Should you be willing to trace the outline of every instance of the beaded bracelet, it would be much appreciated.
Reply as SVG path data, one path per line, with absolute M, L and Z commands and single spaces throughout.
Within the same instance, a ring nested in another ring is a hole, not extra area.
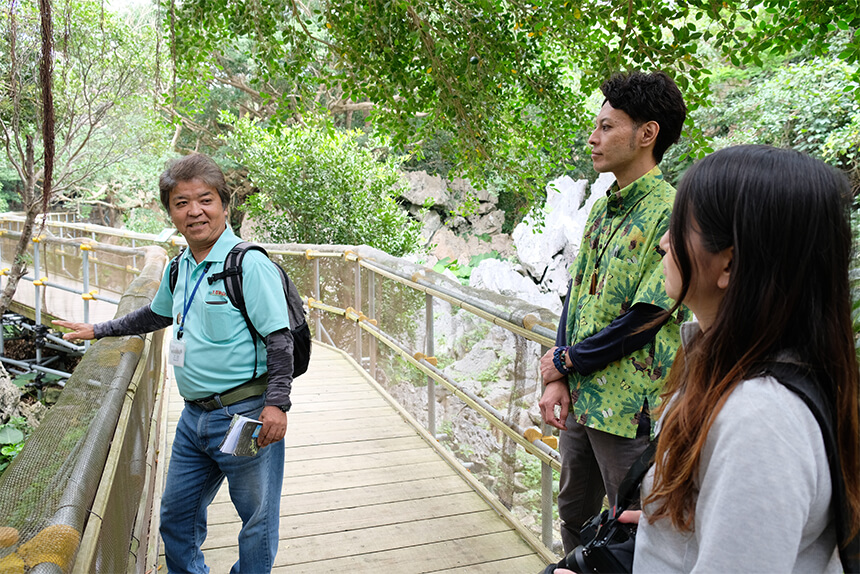
M 562 346 L 558 346 L 555 350 L 553 354 L 553 363 L 555 367 L 561 374 L 566 375 L 571 374 L 574 370 L 566 366 L 564 357 L 570 347 Z

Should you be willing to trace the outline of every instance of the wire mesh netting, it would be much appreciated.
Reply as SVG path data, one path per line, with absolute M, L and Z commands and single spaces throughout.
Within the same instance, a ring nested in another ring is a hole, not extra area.
M 92 345 L 75 370 L 58 400 L 26 442 L 23 449 L 0 478 L 0 572 L 69 572 L 82 548 L 87 553 L 85 566 L 78 565 L 85 572 L 126 572 L 141 497 L 149 484 L 148 441 L 154 402 L 161 375 L 160 334 L 146 338 L 136 336 L 102 340 Z M 167 259 L 163 251 L 157 248 L 137 252 L 134 257 L 145 264 L 140 275 L 128 284 L 115 315 L 122 315 L 150 302 L 156 291 Z M 94 273 L 98 283 L 114 284 L 111 275 L 122 275 L 125 280 L 125 266 L 134 266 L 130 258 L 102 252 L 102 270 Z M 55 263 L 62 259 L 66 270 L 75 265 L 72 254 L 53 253 Z
M 553 344 L 558 317 L 550 311 L 516 298 L 472 288 L 429 269 L 366 247 L 271 245 L 269 251 L 282 253 L 280 260 L 302 293 L 347 313 L 312 310 L 310 324 L 317 338 L 345 351 L 370 372 L 420 424 L 429 429 L 520 521 L 550 544 L 557 480 L 546 481 L 541 461 L 484 416 L 486 412 L 521 436 L 524 430 L 541 426 L 537 405 L 541 392 L 538 364 L 541 354 Z M 456 390 L 432 381 L 406 357 L 421 357 L 429 356 L 435 366 L 456 386 Z M 367 317 L 385 336 L 379 340 L 360 326 Z M 384 344 L 385 337 L 397 343 L 392 346 Z M 476 400 L 463 402 L 463 394 Z M 473 408 L 475 401 L 484 409 Z

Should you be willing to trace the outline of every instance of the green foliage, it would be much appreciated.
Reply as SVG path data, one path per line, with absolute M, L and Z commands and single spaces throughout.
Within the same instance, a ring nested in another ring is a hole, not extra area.
M 249 198 L 243 207 L 274 242 L 324 243 L 354 245 L 365 244 L 398 256 L 416 251 L 420 243 L 420 224 L 401 210 L 395 200 L 404 183 L 393 159 L 376 160 L 370 148 L 357 145 L 358 133 L 300 127 L 273 127 L 267 130 L 245 118 L 234 122 L 235 130 L 229 140 L 233 159 L 248 168 L 250 178 L 261 191 Z
M 163 209 L 153 209 L 142 207 L 129 210 L 124 214 L 124 223 L 129 230 L 142 233 L 147 233 L 158 234 L 164 229 L 173 226 Z
M 719 109 L 714 123 L 715 131 L 712 145 L 715 149 L 745 143 L 758 143 L 792 148 L 810 155 L 839 164 L 850 158 L 854 164 L 857 158 L 857 127 L 860 122 L 860 107 L 849 90 L 851 79 L 858 69 L 857 65 L 849 65 L 833 58 L 815 58 L 785 65 L 770 73 L 766 73 L 731 93 Z
M 438 273 L 443 273 L 446 269 L 450 270 L 459 281 L 464 284 L 468 284 L 472 272 L 484 259 L 500 259 L 500 254 L 495 250 L 490 251 L 492 252 L 476 255 L 471 257 L 468 264 L 463 265 L 459 264 L 457 260 L 447 257 L 440 260 L 434 265 L 433 270 Z
M 22 449 L 28 435 L 30 434 L 31 430 L 23 417 L 13 417 L 5 424 L 0 425 L 0 475 L 4 471 L 15 457 Z
M 95 177 L 125 160 L 141 157 L 154 139 L 163 138 L 152 105 L 154 100 L 148 85 L 154 80 L 153 55 L 156 37 L 154 27 L 135 25 L 104 9 L 104 3 L 94 0 L 69 0 L 54 10 L 53 104 L 56 122 L 53 190 L 55 202 L 74 203 L 89 193 L 104 194 L 106 180 Z M 0 74 L 7 79 L 0 90 L 0 143 L 6 152 L 0 174 L 5 189 L 11 187 L 26 206 L 40 202 L 44 147 L 42 140 L 42 96 L 38 75 L 40 25 L 37 1 L 26 0 L 12 4 L 0 14 L 0 26 L 4 32 L 0 38 Z M 26 152 L 28 140 L 32 146 L 32 156 Z M 110 204 L 111 198 L 101 197 L 98 201 Z
M 444 0 L 318 0 L 305 5 L 279 0 L 262 5 L 214 0 L 194 0 L 175 5 L 175 15 L 167 17 L 173 27 L 181 86 L 209 84 L 213 76 L 233 74 L 224 83 L 245 94 L 244 109 L 255 114 L 276 102 L 276 117 L 304 114 L 316 104 L 330 112 L 333 122 L 360 109 L 378 130 L 392 137 L 392 146 L 413 153 L 410 166 L 446 175 L 450 172 L 467 175 L 478 187 L 495 180 L 499 191 L 534 201 L 546 180 L 563 172 L 582 169 L 588 158 L 584 137 L 596 107 L 593 95 L 608 74 L 633 68 L 666 70 L 677 79 L 692 110 L 710 102 L 713 71 L 725 61 L 738 70 L 801 54 L 804 58 L 824 56 L 839 37 L 838 58 L 850 64 L 860 59 L 860 17 L 855 0 L 837 3 L 826 0 L 766 0 L 760 4 L 731 0 L 707 3 L 670 0 L 631 0 L 623 3 L 600 0 L 535 0 L 525 3 L 491 0 L 451 3 Z M 678 159 L 681 166 L 709 149 L 702 129 L 690 120 L 686 129 L 693 142 Z M 855 74 L 851 89 L 860 95 Z M 511 201 L 516 212 L 526 212 Z

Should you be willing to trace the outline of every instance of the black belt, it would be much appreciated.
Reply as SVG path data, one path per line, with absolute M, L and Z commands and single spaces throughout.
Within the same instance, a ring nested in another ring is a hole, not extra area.
M 266 390 L 268 382 L 268 374 L 266 373 L 258 377 L 225 392 L 201 399 L 193 400 L 187 400 L 185 401 L 196 405 L 207 412 L 234 404 L 244 400 L 262 395 Z

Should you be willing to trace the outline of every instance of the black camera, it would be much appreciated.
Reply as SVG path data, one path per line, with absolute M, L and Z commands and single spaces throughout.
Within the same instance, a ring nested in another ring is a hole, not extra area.
M 581 530 L 582 543 L 556 564 L 547 567 L 542 574 L 552 574 L 556 568 L 566 568 L 581 574 L 597 573 L 602 574 L 628 574 L 632 572 L 636 530 L 635 524 L 620 523 L 610 510 L 606 510 L 594 517 L 584 524 Z

